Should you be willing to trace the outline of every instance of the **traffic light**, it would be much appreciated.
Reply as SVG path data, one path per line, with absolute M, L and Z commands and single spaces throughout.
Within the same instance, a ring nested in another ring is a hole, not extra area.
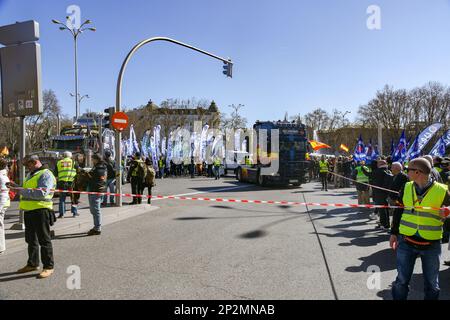
M 111 108 L 106 108 L 104 111 L 106 114 L 103 119 L 103 124 L 104 128 L 111 129 L 112 129 L 111 122 L 112 117 L 115 112 L 115 107 L 109 107 Z
M 232 78 L 232 68 L 233 64 L 230 59 L 229 61 L 228 59 L 228 62 L 224 62 L 223 70 L 223 74 L 227 76 L 228 77 Z

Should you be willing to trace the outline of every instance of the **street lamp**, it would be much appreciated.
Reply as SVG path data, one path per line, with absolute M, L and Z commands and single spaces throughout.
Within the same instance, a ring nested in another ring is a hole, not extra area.
M 53 19 L 52 22 L 55 24 L 60 25 L 59 29 L 62 31 L 63 30 L 67 30 L 72 34 L 74 41 L 74 45 L 75 73 L 75 96 L 74 94 L 76 105 L 76 120 L 78 120 L 79 114 L 79 103 L 81 99 L 80 100 L 76 97 L 79 97 L 78 88 L 78 77 L 77 54 L 77 41 L 78 35 L 87 30 L 92 31 L 96 31 L 96 28 L 92 27 L 84 27 L 87 25 L 92 23 L 92 21 L 91 20 L 87 20 L 77 29 L 74 27 L 70 28 L 65 24 L 57 20 Z M 69 17 L 66 17 L 67 20 L 69 20 Z

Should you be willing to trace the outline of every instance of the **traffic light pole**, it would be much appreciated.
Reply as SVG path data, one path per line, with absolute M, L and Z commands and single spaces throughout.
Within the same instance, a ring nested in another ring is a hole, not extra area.
M 143 46 L 151 42 L 158 41 L 165 41 L 173 43 L 190 49 L 201 53 L 223 62 L 231 68 L 233 64 L 231 60 L 221 57 L 200 49 L 173 39 L 165 37 L 154 37 L 142 41 L 133 47 L 126 57 L 122 65 L 118 78 L 116 92 L 116 112 L 121 112 L 121 96 L 123 75 L 125 71 L 127 65 L 133 54 Z M 122 194 L 122 172 L 121 167 L 122 149 L 121 145 L 122 135 L 120 131 L 118 131 L 115 136 L 116 162 L 118 165 L 118 171 L 116 174 L 116 179 L 117 193 Z M 122 206 L 122 196 L 120 195 L 117 200 L 116 203 L 117 206 Z

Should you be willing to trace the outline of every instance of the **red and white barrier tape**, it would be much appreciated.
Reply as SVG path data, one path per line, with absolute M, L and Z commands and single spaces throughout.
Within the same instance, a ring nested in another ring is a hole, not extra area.
M 254 200 L 220 198 L 198 197 L 174 196 L 163 196 L 159 195 L 153 196 L 134 194 L 123 194 L 104 192 L 98 192 L 78 191 L 72 190 L 50 189 L 51 192 L 88 194 L 112 196 L 137 197 L 143 198 L 183 200 L 202 201 L 218 202 L 239 203 L 269 204 L 285 205 L 290 206 L 309 206 L 332 207 L 336 207 L 343 208 L 341 207 L 360 208 L 400 208 L 417 209 L 434 210 L 442 210 L 449 214 L 450 214 L 450 207 L 443 207 L 441 208 L 417 206 L 413 207 L 398 206 L 384 205 L 374 205 L 366 204 L 362 205 L 356 204 L 330 203 L 299 202 L 291 201 Z M 36 190 L 45 191 L 45 188 L 15 188 L 13 189 L 28 190 Z
M 390 193 L 400 194 L 398 193 L 400 192 L 392 190 L 380 187 L 366 183 L 362 182 L 359 182 L 355 180 L 338 174 L 330 171 L 327 172 L 329 173 L 336 176 L 340 177 L 347 180 L 355 182 L 355 183 L 364 185 L 381 190 L 386 191 Z

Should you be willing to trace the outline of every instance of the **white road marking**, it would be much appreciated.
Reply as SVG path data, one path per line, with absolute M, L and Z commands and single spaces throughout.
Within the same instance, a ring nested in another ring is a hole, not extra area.
M 229 187 L 213 190 L 209 191 L 203 191 L 188 193 L 183 194 L 169 195 L 171 197 L 185 196 L 201 194 L 209 193 L 213 193 L 221 191 L 231 190 L 247 188 L 252 186 L 254 185 L 247 185 L 243 186 Z M 153 201 L 151 202 L 158 200 L 168 200 L 166 199 L 159 198 L 155 198 L 151 200 Z

